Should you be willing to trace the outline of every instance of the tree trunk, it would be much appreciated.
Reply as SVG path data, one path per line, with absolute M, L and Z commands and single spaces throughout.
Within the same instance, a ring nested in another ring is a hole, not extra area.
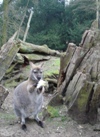
M 0 81 L 2 79 L 5 74 L 7 70 L 11 64 L 13 60 L 16 55 L 17 51 L 18 52 L 20 44 L 19 46 L 19 43 L 14 42 L 15 36 L 16 38 L 17 33 L 15 33 L 9 40 L 8 42 L 1 47 L 0 54 Z
M 1 80 L 5 74 L 7 70 L 11 64 L 15 56 L 19 49 L 19 45 L 17 42 L 17 45 L 15 41 L 14 43 L 15 36 L 16 38 L 17 33 L 15 33 L 9 40 L 6 44 L 3 45 L 0 51 L 0 82 Z M 1 84 L 0 87 L 0 108 L 8 94 L 9 93 L 7 89 L 5 89 Z
M 26 29 L 23 40 L 25 42 L 27 37 L 28 31 L 30 27 L 30 23 L 32 18 L 33 13 L 32 9 L 31 11 L 27 25 Z
M 62 56 L 62 53 L 58 52 L 60 51 L 53 50 L 47 47 L 49 46 L 45 45 L 42 45 L 42 46 L 29 43 L 25 42 L 24 42 L 20 40 L 21 46 L 19 52 L 22 53 L 38 53 L 42 54 L 42 53 L 55 56 Z
M 5 42 L 6 44 L 7 38 L 7 31 L 8 17 L 8 0 L 4 0 L 3 5 L 4 13 L 3 17 L 3 21 L 2 34 L 2 46 Z
M 97 5 L 96 16 L 97 26 L 100 30 L 100 13 L 99 12 L 100 4 L 99 0 L 96 0 L 96 7 Z
M 51 104 L 55 101 L 57 104 L 56 99 L 58 102 L 58 96 L 63 95 L 64 97 L 64 101 L 67 107 L 68 111 L 68 112 L 72 118 L 78 121 L 78 122 L 85 123 L 87 122 L 94 123 L 97 121 L 98 108 L 100 105 L 100 36 L 100 31 L 92 30 L 86 30 L 84 34 L 83 35 L 82 40 L 79 47 L 75 46 L 75 44 L 70 43 L 68 46 L 66 53 L 64 56 L 65 57 L 61 57 L 61 61 L 60 72 L 58 82 L 57 94 L 53 97 L 49 103 L 50 104 Z M 59 103 L 61 100 L 62 99 L 59 99 Z

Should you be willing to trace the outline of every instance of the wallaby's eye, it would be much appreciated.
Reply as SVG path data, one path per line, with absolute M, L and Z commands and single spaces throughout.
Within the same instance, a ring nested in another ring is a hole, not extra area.
M 32 70 L 33 73 L 37 73 L 37 70 Z

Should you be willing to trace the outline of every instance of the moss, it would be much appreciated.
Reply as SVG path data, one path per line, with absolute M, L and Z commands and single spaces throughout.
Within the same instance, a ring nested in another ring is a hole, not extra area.
M 14 87 L 18 85 L 18 82 L 17 82 L 13 80 L 9 82 L 5 82 L 4 85 L 5 87 L 9 88 Z
M 48 106 L 47 108 L 47 112 L 48 112 L 51 118 L 57 117 L 61 116 L 59 114 L 59 110 L 58 109 L 51 106 Z
M 45 62 L 43 66 L 43 73 L 45 78 L 49 76 L 56 75 L 60 74 L 59 73 L 60 63 L 60 58 L 56 57 L 58 58 L 54 57 L 51 57 L 51 59 Z M 23 70 L 23 74 L 24 72 L 27 76 L 28 77 L 30 70 L 30 65 L 26 66 Z
M 7 121 L 12 120 L 13 120 L 17 117 L 13 114 L 5 113 L 0 113 L 0 119 L 3 119 Z
M 53 74 L 57 74 L 55 75 L 59 74 L 59 71 L 57 70 L 49 70 L 44 73 L 44 77 L 52 76 Z
M 70 117 L 66 116 L 62 116 L 61 119 L 62 122 L 66 121 L 70 121 L 72 119 Z
M 86 104 L 87 106 L 89 96 L 93 87 L 93 83 L 86 82 L 84 86 L 81 90 L 79 94 L 77 102 L 78 108 L 80 111 L 85 110 L 86 110 Z
M 86 105 L 87 104 L 88 96 L 85 92 L 85 90 L 82 94 L 81 92 L 80 98 L 79 96 L 77 103 L 78 101 L 78 107 L 80 111 L 83 110 L 83 109 Z
M 16 65 L 17 64 L 12 64 L 14 65 L 10 65 L 12 66 L 8 68 L 6 72 L 6 75 L 12 72 L 14 68 Z
M 52 76 L 53 74 L 57 74 L 55 75 L 59 74 L 60 62 L 60 58 L 52 58 L 51 60 L 46 62 L 44 68 L 46 68 L 46 70 L 44 70 L 44 77 Z

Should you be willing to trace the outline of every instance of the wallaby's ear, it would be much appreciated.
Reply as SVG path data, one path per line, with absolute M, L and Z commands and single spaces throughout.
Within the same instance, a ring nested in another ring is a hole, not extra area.
M 29 62 L 29 63 L 31 67 L 32 68 L 36 67 L 35 64 L 34 64 L 31 62 Z
M 44 62 L 43 62 L 37 67 L 41 68 L 42 68 L 42 67 L 44 64 Z

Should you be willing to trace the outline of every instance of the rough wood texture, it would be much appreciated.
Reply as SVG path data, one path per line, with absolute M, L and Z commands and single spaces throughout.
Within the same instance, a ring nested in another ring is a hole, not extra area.
M 15 58 L 14 61 L 15 62 L 20 63 L 18 64 L 23 64 L 26 57 L 29 61 L 31 61 L 35 62 L 35 61 L 48 60 L 50 59 L 50 56 L 41 55 L 32 53 L 33 54 L 25 54 L 17 53 Z
M 16 38 L 17 33 L 15 33 L 9 40 L 7 43 L 3 45 L 0 51 L 0 81 L 2 79 L 5 74 L 7 70 L 11 64 L 15 56 L 19 49 L 19 43 L 16 44 L 16 42 L 14 42 L 15 36 Z
M 19 43 L 14 42 L 15 36 L 16 38 L 17 33 L 15 33 L 8 41 L 7 43 L 3 45 L 0 51 L 0 81 L 2 79 L 6 72 L 9 67 L 13 61 L 14 58 L 19 49 Z M 0 86 L 0 108 L 8 94 L 8 90 L 6 89 L 1 85 Z
M 60 69 L 58 83 L 58 87 L 61 85 L 64 79 L 66 74 L 66 70 L 69 65 L 71 59 L 75 51 L 76 47 L 76 45 L 72 43 L 69 43 L 66 53 L 61 57 L 60 62 Z
M 47 54 L 55 56 L 59 56 L 63 55 L 59 52 L 55 50 L 53 50 L 47 47 L 49 46 L 45 45 L 42 45 L 42 46 L 29 43 L 24 42 L 20 40 L 21 44 L 20 51 L 22 53 L 34 53 L 35 52 Z
M 1 84 L 0 87 L 0 108 L 8 94 L 9 93 L 7 89 L 5 89 Z
M 63 98 L 68 109 L 68 112 L 72 118 L 73 118 L 79 122 L 85 123 L 86 122 L 95 123 L 97 120 L 98 108 L 100 105 L 100 31 L 98 30 L 86 30 L 84 34 L 83 35 L 82 40 L 79 47 L 78 47 L 73 44 L 69 44 L 67 49 L 66 54 L 61 60 L 60 72 L 59 76 L 58 83 L 57 95 L 52 98 L 50 102 L 52 105 L 53 100 L 57 101 L 56 100 L 57 96 L 61 94 L 66 97 Z
M 100 32 L 98 32 L 91 30 L 89 30 L 85 32 L 82 38 L 81 47 L 82 47 L 81 51 L 85 52 L 83 53 L 87 52 L 84 57 L 81 61 L 79 65 L 74 71 L 74 76 L 73 74 L 72 79 L 69 83 L 66 89 L 66 104 L 68 108 L 69 112 L 72 116 L 74 118 L 78 120 L 78 121 L 85 122 L 95 123 L 97 119 L 97 112 L 99 104 L 99 102 L 98 97 L 100 93 L 98 89 L 99 86 L 98 83 L 99 80 L 98 77 L 100 74 L 99 63 L 100 65 L 100 47 L 99 43 L 100 39 L 99 39 L 98 35 L 100 35 Z M 68 101 L 68 97 L 69 97 L 68 93 L 70 92 L 69 87 L 70 85 L 71 89 L 71 93 L 73 90 L 73 92 L 71 95 L 72 101 Z M 78 74 L 77 70 L 81 72 L 82 73 L 80 79 L 79 77 L 77 82 L 75 82 L 76 78 L 74 77 L 78 76 Z M 82 76 L 84 76 L 85 74 L 85 77 L 83 81 L 81 81 Z M 75 89 L 73 86 L 75 83 Z M 70 69 L 72 68 L 71 66 Z M 69 106 L 70 103 L 70 108 Z M 86 76 L 87 74 L 87 78 Z M 68 71 L 67 72 L 68 74 Z M 95 88 L 96 87 L 98 88 Z

